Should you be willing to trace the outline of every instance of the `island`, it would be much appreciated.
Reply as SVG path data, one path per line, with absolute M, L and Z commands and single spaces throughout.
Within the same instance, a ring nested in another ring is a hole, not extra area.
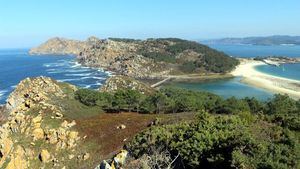
M 277 35 L 273 35 L 275 36 L 258 37 L 254 37 L 236 38 L 226 38 L 220 39 L 206 40 L 202 41 L 202 42 L 210 44 L 217 44 L 238 45 L 242 44 L 247 45 L 262 45 L 266 46 L 273 45 L 300 45 L 300 36 L 295 36 Z

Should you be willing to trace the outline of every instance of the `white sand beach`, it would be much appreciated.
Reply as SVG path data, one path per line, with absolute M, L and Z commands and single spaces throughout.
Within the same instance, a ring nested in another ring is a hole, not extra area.
M 296 99 L 300 99 L 300 81 L 275 76 L 263 73 L 256 70 L 255 66 L 266 64 L 262 62 L 249 59 L 240 59 L 240 64 L 231 74 L 235 76 L 239 76 L 243 77 L 242 82 L 256 87 L 265 89 L 273 93 L 276 93 L 287 94 L 291 97 Z

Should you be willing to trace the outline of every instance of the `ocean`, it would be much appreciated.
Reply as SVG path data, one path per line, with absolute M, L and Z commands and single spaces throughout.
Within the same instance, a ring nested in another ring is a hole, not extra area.
M 0 104 L 4 104 L 8 96 L 15 88 L 18 83 L 22 80 L 28 77 L 46 76 L 51 77 L 57 80 L 62 82 L 66 82 L 85 88 L 90 88 L 95 89 L 100 87 L 105 81 L 109 75 L 109 73 L 102 70 L 88 68 L 82 66 L 76 62 L 74 56 L 55 56 L 51 55 L 39 56 L 32 56 L 28 55 L 28 49 L 2 49 L 0 52 Z
M 84 67 L 77 63 L 74 56 L 60 56 L 56 55 L 32 56 L 28 55 L 28 49 L 0 49 L 0 104 L 4 104 L 8 96 L 15 88 L 18 83 L 27 77 L 48 76 L 62 82 L 66 82 L 85 88 L 97 89 L 103 84 L 110 74 L 102 70 Z M 201 83 L 176 83 L 173 85 L 180 87 L 195 90 L 205 90 L 222 96 L 226 98 L 233 96 L 240 98 L 247 97 L 255 97 L 261 100 L 266 100 L 271 97 L 272 97 L 273 93 L 244 84 L 240 82 L 240 78 L 235 78 L 224 80 L 209 81 Z M 300 56 L 300 46 L 262 46 L 240 45 L 211 45 L 211 47 L 224 52 L 232 56 L 244 57 L 265 56 L 271 55 L 295 57 Z M 300 64 L 287 64 L 282 67 L 264 66 L 257 67 L 257 70 L 274 75 L 300 80 Z
M 231 56 L 236 57 L 255 57 L 260 56 L 258 57 L 264 56 L 262 57 L 269 56 L 281 56 L 296 57 L 300 57 L 300 45 L 275 45 L 271 46 L 251 45 L 233 45 L 213 44 L 206 44 L 209 46 L 220 51 L 222 51 Z

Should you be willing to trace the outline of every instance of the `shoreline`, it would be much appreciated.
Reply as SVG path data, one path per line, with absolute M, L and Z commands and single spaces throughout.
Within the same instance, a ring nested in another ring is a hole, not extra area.
M 259 71 L 254 68 L 257 66 L 261 65 L 265 65 L 267 64 L 260 61 L 256 61 L 251 59 L 240 59 L 241 64 L 237 66 L 235 70 L 231 72 L 232 75 L 238 77 L 242 77 L 242 78 L 241 82 L 247 84 L 270 91 L 270 92 L 275 93 L 286 94 L 295 99 L 300 99 L 300 81 L 272 75 L 265 73 Z

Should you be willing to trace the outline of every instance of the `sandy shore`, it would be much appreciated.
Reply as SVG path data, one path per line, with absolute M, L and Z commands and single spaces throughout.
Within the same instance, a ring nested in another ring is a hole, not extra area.
M 242 82 L 256 87 L 265 89 L 273 93 L 276 93 L 287 94 L 293 98 L 298 99 L 300 99 L 300 81 L 274 76 L 260 72 L 255 69 L 255 66 L 262 65 L 266 64 L 264 62 L 247 59 L 240 59 L 241 63 L 231 74 L 235 76 L 239 76 L 243 77 Z

